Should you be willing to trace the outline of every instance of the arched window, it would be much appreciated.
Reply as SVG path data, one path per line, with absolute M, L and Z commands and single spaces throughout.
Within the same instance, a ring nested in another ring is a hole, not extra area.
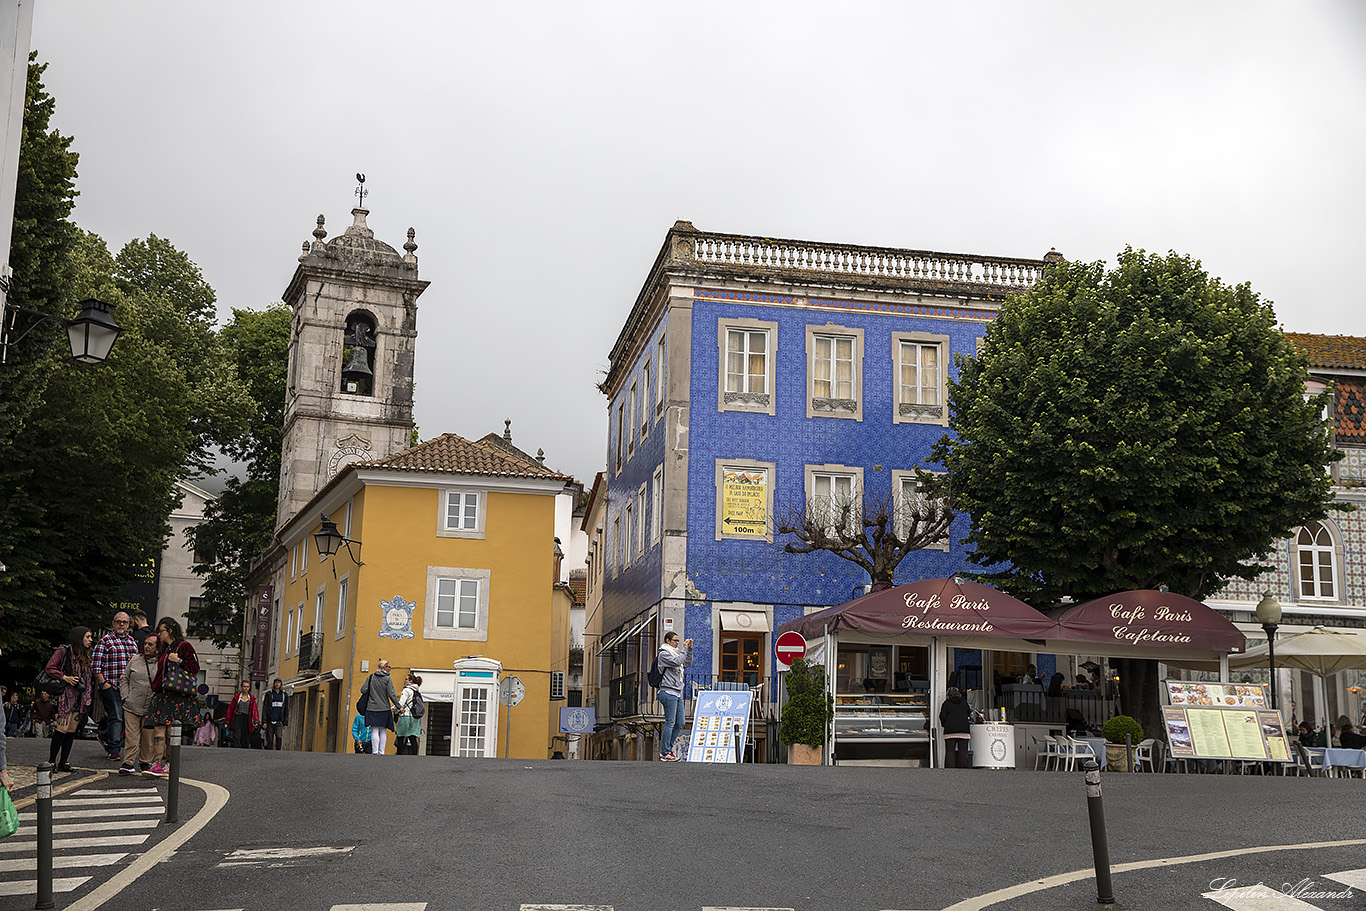
M 371 317 L 361 312 L 348 316 L 342 352 L 341 392 L 354 395 L 371 396 L 374 389 L 374 372 L 376 341 L 375 323 Z
M 1329 529 L 1320 521 L 1301 527 L 1296 540 L 1298 556 L 1300 598 L 1319 600 L 1337 600 L 1336 588 L 1337 566 L 1335 542 Z

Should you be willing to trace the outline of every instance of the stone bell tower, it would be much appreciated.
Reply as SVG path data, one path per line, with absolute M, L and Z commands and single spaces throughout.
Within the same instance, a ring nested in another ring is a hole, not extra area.
M 366 223 L 367 208 L 352 209 L 354 220 L 344 233 L 325 243 L 324 217 L 319 214 L 312 244 L 304 243 L 296 271 L 283 296 L 292 313 L 277 522 L 277 529 L 293 517 L 335 474 L 350 463 L 386 457 L 409 446 L 412 419 L 417 300 L 429 283 L 419 280 L 413 228 L 409 228 L 403 254 L 377 239 Z

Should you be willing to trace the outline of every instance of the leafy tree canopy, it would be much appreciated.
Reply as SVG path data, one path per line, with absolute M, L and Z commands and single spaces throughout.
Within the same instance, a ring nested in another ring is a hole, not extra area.
M 935 455 L 947 467 L 958 507 L 971 514 L 972 559 L 990 570 L 985 579 L 1037 605 L 1160 585 L 1199 599 L 1219 591 L 1230 578 L 1254 578 L 1267 568 L 1259 560 L 1295 526 L 1325 516 L 1332 489 L 1323 467 L 1335 457 L 1321 413 L 1323 397 L 1306 399 L 1307 362 L 1283 337 L 1270 306 L 1245 284 L 1231 287 L 1206 274 L 1198 261 L 1173 253 L 1162 257 L 1126 248 L 1112 272 L 1101 263 L 1059 263 L 1029 292 L 1007 303 L 989 327 L 981 357 L 961 360 L 958 380 L 950 382 L 951 428 L 956 436 L 941 441 Z

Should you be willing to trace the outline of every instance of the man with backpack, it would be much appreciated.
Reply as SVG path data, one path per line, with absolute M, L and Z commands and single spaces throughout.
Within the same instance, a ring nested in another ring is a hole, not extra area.
M 265 749 L 282 750 L 282 728 L 288 726 L 288 698 L 283 689 L 283 681 L 277 677 L 272 684 L 272 689 L 265 694 L 262 700 L 263 720 L 266 728 L 265 735 Z
M 674 741 L 683 728 L 685 720 L 682 669 L 692 664 L 694 639 L 684 640 L 684 648 L 680 651 L 678 634 L 671 630 L 665 634 L 663 642 L 658 650 L 653 667 L 649 673 L 650 682 L 657 687 L 659 700 L 664 708 L 664 724 L 659 761 L 677 761 L 682 758 L 673 751 Z

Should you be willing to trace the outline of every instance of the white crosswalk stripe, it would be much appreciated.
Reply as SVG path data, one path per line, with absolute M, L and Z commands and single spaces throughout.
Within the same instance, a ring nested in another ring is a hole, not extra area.
M 331 911 L 426 911 L 427 902 L 419 903 L 376 903 L 332 905 Z
M 1323 911 L 1323 907 L 1335 907 L 1335 902 L 1346 896 L 1332 893 L 1344 893 L 1356 888 L 1366 889 L 1366 868 L 1323 874 L 1324 879 L 1333 881 L 1332 885 L 1309 880 L 1296 884 L 1289 884 L 1289 893 L 1263 883 L 1202 893 L 1204 897 L 1235 911 Z M 1325 902 L 1325 906 L 1312 903 L 1299 896 Z M 1342 884 L 1347 889 L 1340 889 L 1335 884 Z M 1331 893 L 1331 897 L 1319 897 Z
M 294 848 L 286 847 L 259 849 L 238 849 L 229 854 L 217 867 L 270 867 L 275 868 L 293 866 L 302 861 L 323 859 L 327 860 L 347 855 L 354 850 L 356 846 L 323 846 Z
M 521 904 L 521 911 L 614 911 L 613 906 L 603 905 L 559 904 Z
M 54 893 L 64 893 L 78 889 L 98 875 L 111 876 L 150 838 L 151 830 L 162 824 L 164 809 L 160 793 L 143 789 L 103 791 L 83 789 L 53 802 L 53 843 Z M 36 894 L 37 842 L 36 809 L 19 814 L 21 827 L 14 835 L 0 842 L 0 896 L 32 896 Z M 88 875 L 59 875 L 64 873 L 80 873 Z
M 1325 878 L 1340 883 L 1344 884 L 1355 889 L 1359 889 L 1366 890 L 1366 868 L 1356 870 L 1344 871 L 1337 873 L 1324 874 Z

